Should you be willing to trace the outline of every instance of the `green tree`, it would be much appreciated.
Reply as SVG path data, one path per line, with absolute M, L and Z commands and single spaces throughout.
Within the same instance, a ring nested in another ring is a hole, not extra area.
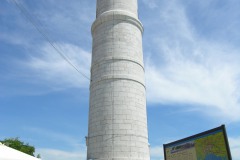
M 39 158 L 40 160 L 41 157 L 39 153 L 37 156 L 37 158 Z
M 0 141 L 0 142 L 9 147 L 17 150 L 32 156 L 34 156 L 35 148 L 35 147 L 30 145 L 27 143 L 25 143 L 19 140 L 19 138 L 8 138 L 6 139 L 2 140 L 4 141 Z M 40 157 L 39 153 L 38 156 L 39 157 Z

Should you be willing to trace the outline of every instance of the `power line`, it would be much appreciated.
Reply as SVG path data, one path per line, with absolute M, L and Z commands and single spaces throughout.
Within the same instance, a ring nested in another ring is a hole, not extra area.
M 44 34 L 44 31 L 40 29 L 36 23 L 35 24 L 34 20 L 31 15 L 26 8 L 15 0 L 12 0 L 12 1 L 15 5 L 22 13 L 25 17 L 34 27 L 42 36 L 54 49 L 67 63 L 71 66 L 80 74 L 85 78 L 89 80 L 90 80 L 90 78 L 79 70 L 62 52 L 57 48 L 49 37 L 45 32 Z

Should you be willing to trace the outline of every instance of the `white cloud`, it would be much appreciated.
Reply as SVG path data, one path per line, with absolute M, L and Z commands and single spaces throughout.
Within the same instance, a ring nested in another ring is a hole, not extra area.
M 17 28 L 11 30 L 5 29 L 1 32 L 0 40 L 7 44 L 8 48 L 12 48 L 11 53 L 7 60 L 10 67 L 9 71 L 3 78 L 8 80 L 3 82 L 6 83 L 0 87 L 1 92 L 0 96 L 19 95 L 17 94 L 29 95 L 36 95 L 43 94 L 54 91 L 63 90 L 69 88 L 89 88 L 89 81 L 80 74 L 72 67 L 45 41 L 45 45 L 41 36 L 26 18 L 20 14 L 16 7 L 12 4 L 13 9 L 6 12 L 6 21 L 3 27 L 12 28 L 8 26 L 14 26 Z M 93 5 L 88 5 L 89 1 L 76 1 L 72 3 L 65 3 L 65 1 L 58 1 L 60 5 L 56 6 L 54 1 L 44 2 L 39 2 L 39 9 L 34 10 L 22 1 L 20 2 L 29 12 L 38 25 L 40 30 L 50 39 L 53 41 L 57 48 L 61 47 L 61 50 L 76 67 L 81 72 L 88 77 L 90 77 L 90 70 L 91 54 L 83 48 L 87 48 L 89 42 L 91 41 L 90 26 L 95 13 L 91 11 L 96 7 Z M 86 5 L 80 13 L 79 11 L 79 7 L 82 4 Z M 84 42 L 84 46 L 81 44 L 78 46 L 73 44 L 81 43 Z M 47 7 L 44 12 L 42 12 L 43 7 Z M 53 6 L 55 7 L 53 10 L 48 8 Z M 14 21 L 10 21 L 9 19 L 14 19 Z
M 45 137 L 44 139 L 49 142 L 53 142 L 58 143 L 63 145 L 61 146 L 68 146 L 72 148 L 82 148 L 84 145 L 81 144 L 85 143 L 85 137 L 78 137 L 66 134 L 52 130 L 41 128 L 27 127 L 29 128 L 23 128 L 26 130 L 34 134 L 35 135 L 42 135 L 40 136 Z
M 40 83 L 47 84 L 51 88 L 55 90 L 64 89 L 73 87 L 77 88 L 81 87 L 82 88 L 87 88 L 90 81 L 80 74 L 63 58 L 48 44 L 45 44 L 40 50 L 40 55 L 36 56 L 30 56 L 29 59 L 19 63 L 19 64 L 25 68 L 25 72 L 30 73 L 32 78 L 36 80 L 35 83 Z M 71 62 L 79 71 L 88 77 L 90 77 L 90 67 L 91 55 L 79 47 L 71 44 L 67 44 L 61 43 L 63 44 L 54 44 L 58 47 L 59 46 L 62 52 Z
M 26 37 L 23 37 L 17 33 L 12 33 L 0 32 L 0 41 L 2 41 L 6 43 L 10 43 L 10 44 L 22 46 L 24 47 L 28 47 L 30 44 L 30 40 L 25 38 Z
M 233 46 L 216 41 L 211 41 L 207 39 L 202 39 L 198 37 L 187 17 L 184 9 L 180 4 L 174 3 L 170 3 L 159 13 L 161 21 L 157 24 L 161 28 L 163 23 L 166 25 L 163 32 L 159 31 L 162 37 L 152 37 L 157 50 L 153 54 L 158 56 L 159 60 L 155 57 L 154 59 L 148 58 L 146 62 L 146 76 L 148 101 L 152 103 L 173 104 L 177 103 L 186 104 L 190 104 L 203 111 L 203 112 L 212 116 L 218 116 L 230 119 L 231 120 L 240 120 L 239 113 L 240 115 L 239 86 L 240 67 L 239 60 L 240 60 L 239 49 Z
M 150 147 L 150 155 L 152 160 L 164 160 L 163 147 L 161 146 L 153 146 L 155 147 Z
M 52 1 L 43 2 L 39 2 L 39 4 L 44 6 L 44 8 L 40 8 L 39 10 L 34 10 L 35 17 L 38 17 L 40 21 L 43 25 L 40 25 L 41 29 L 46 32 L 48 36 L 54 40 L 54 39 L 59 38 L 63 41 L 68 41 L 78 43 L 81 45 L 91 44 L 91 25 L 93 22 L 95 18 L 95 5 L 92 5 L 93 3 L 89 1 L 71 1 L 71 3 L 67 3 L 63 0 L 58 0 L 58 4 L 56 7 L 56 1 L 54 0 L 50 0 Z M 81 8 L 81 10 L 78 9 Z
M 41 128 L 31 127 L 23 128 L 37 136 L 39 136 L 39 135 L 43 137 L 45 142 L 46 142 L 43 147 L 36 147 L 35 155 L 40 154 L 41 156 L 41 160 L 70 160 L 68 159 L 75 160 L 82 160 L 86 159 L 86 154 L 87 149 L 85 143 L 85 137 L 74 137 L 74 136 L 52 130 Z M 55 147 L 51 146 L 51 144 L 55 144 Z
M 239 153 L 240 149 L 240 142 L 239 144 L 240 140 L 240 137 L 234 137 L 236 138 L 230 137 L 229 139 L 229 143 L 232 156 L 232 159 L 236 160 L 240 160 L 240 151 Z
M 66 89 L 77 88 L 87 89 L 89 86 L 91 54 L 79 47 L 72 44 L 62 43 L 54 43 L 61 51 L 70 61 L 77 69 L 76 70 L 54 50 L 52 46 L 47 43 L 43 44 L 45 45 L 35 46 L 32 48 L 27 48 L 29 52 L 24 58 L 16 58 L 12 59 L 7 63 L 11 64 L 11 70 L 5 76 L 3 80 L 5 85 L 0 86 L 1 91 L 0 96 L 20 95 L 40 95 L 52 92 L 64 90 Z M 11 83 L 15 83 L 20 84 L 13 87 Z M 77 71 L 79 69 L 80 73 Z M 84 75 L 83 77 L 82 72 Z
M 39 153 L 41 155 L 41 159 L 44 160 L 85 160 L 86 158 L 86 148 L 84 148 L 72 151 L 66 151 L 54 149 L 42 148 L 36 150 L 36 153 Z
M 149 8 L 153 9 L 158 7 L 156 0 L 142 0 L 144 4 L 148 6 Z

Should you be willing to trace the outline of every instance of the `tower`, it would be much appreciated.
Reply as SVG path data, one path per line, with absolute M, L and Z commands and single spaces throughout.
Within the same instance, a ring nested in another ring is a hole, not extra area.
M 96 19 L 92 26 L 92 38 L 93 36 L 92 53 L 91 78 L 90 91 L 89 124 L 88 128 L 87 149 L 87 159 L 116 160 L 149 160 L 149 153 L 146 108 L 146 97 L 145 90 L 143 57 L 142 48 L 142 39 L 143 27 L 141 23 L 138 19 L 137 0 L 97 0 L 97 8 Z

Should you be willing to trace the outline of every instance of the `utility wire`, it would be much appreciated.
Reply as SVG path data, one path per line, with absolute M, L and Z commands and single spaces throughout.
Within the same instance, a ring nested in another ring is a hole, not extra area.
M 22 13 L 25 17 L 34 27 L 41 35 L 54 49 L 67 63 L 71 66 L 80 74 L 85 78 L 89 80 L 90 80 L 90 78 L 79 70 L 63 53 L 58 49 L 46 33 L 44 33 L 44 31 L 39 28 L 41 27 L 38 27 L 38 26 L 34 21 L 32 17 L 25 7 L 19 3 L 15 0 L 12 0 L 12 1 L 15 5 Z

